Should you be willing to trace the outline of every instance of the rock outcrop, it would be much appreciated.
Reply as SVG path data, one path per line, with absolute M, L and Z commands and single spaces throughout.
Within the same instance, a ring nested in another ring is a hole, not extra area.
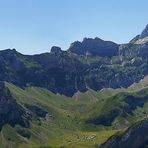
M 146 27 L 142 32 L 140 36 L 140 39 L 147 37 L 148 37 L 148 24 Z
M 140 44 L 146 44 L 144 43 L 148 42 L 148 24 L 145 29 L 144 29 L 140 35 L 138 35 L 130 41 L 130 43 L 142 45 Z
M 144 120 L 139 122 L 133 125 L 124 132 L 119 134 L 117 134 L 108 139 L 107 142 L 106 142 L 99 147 L 102 148 L 144 148 L 148 146 L 148 119 L 146 119 Z
M 82 42 L 77 41 L 71 44 L 70 48 L 67 50 L 73 53 L 75 53 L 79 55 L 92 55 L 106 57 L 104 56 L 108 57 L 111 57 L 117 55 L 118 55 L 118 45 L 116 43 L 109 41 L 105 41 L 99 38 L 91 39 L 93 38 L 84 38 Z
M 22 106 L 19 105 L 11 95 L 8 89 L 9 88 L 6 88 L 4 83 L 2 82 L 0 82 L 0 129 L 2 129 L 3 125 L 7 124 L 11 124 L 9 125 L 14 126 L 18 124 L 24 127 L 28 127 L 29 125 L 29 123 L 27 115 L 22 107 Z
M 54 46 L 51 48 L 51 53 L 57 54 L 62 53 L 62 51 L 60 47 Z

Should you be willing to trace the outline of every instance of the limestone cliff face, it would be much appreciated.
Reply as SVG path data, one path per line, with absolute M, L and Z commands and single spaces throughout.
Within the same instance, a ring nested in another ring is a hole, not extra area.
M 148 24 L 145 29 L 143 31 L 140 36 L 141 39 L 147 37 L 148 35 Z
M 130 41 L 130 43 L 135 44 L 140 44 L 138 45 L 142 44 L 146 44 L 144 43 L 148 42 L 148 24 L 145 29 L 144 29 L 140 35 L 138 35 Z
M 118 135 L 115 135 L 107 140 L 107 142 L 106 142 L 101 146 L 99 147 L 102 148 L 143 148 L 147 146 L 148 144 L 148 119 L 146 119 L 144 120 L 139 122 L 135 124 L 129 128 L 123 133 Z
M 111 57 L 117 55 L 118 53 L 118 45 L 116 43 L 109 41 L 105 41 L 99 38 L 93 38 L 95 39 L 89 38 L 84 38 L 82 42 L 77 41 L 71 44 L 70 49 L 69 47 L 68 51 L 75 53 L 79 55 L 94 55 Z

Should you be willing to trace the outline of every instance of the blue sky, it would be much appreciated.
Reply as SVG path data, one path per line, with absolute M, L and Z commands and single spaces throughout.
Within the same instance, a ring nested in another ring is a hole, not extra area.
M 31 54 L 38 53 L 47 52 L 50 50 L 51 46 L 56 45 L 62 47 L 63 50 L 65 50 L 69 47 L 70 43 L 76 40 L 81 40 L 85 37 L 99 37 L 106 40 L 111 40 L 118 43 L 123 43 L 127 42 L 136 35 L 140 33 L 148 23 L 148 0 L 0 0 L 0 49 L 12 48 L 16 48 L 20 52 L 27 54 Z

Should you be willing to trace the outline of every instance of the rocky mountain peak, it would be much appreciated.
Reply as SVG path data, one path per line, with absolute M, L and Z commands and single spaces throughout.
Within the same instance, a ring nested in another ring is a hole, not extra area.
M 57 54 L 62 52 L 61 48 L 56 46 L 53 46 L 51 49 L 51 53 Z
M 142 44 L 146 44 L 144 43 L 148 42 L 148 24 L 145 29 L 144 29 L 140 35 L 138 35 L 131 40 L 130 43 L 135 44 L 140 44 L 138 45 Z
M 94 38 L 84 38 L 82 42 L 77 41 L 71 44 L 70 48 L 67 50 L 73 53 L 75 53 L 79 55 L 86 55 L 88 53 L 92 55 L 96 55 L 104 57 L 105 56 L 110 57 L 116 55 L 117 55 L 118 51 L 118 45 L 116 43 L 109 41 L 105 41 L 101 39 L 96 37 L 96 38 L 92 39 Z
M 146 27 L 142 32 L 140 36 L 140 39 L 147 37 L 148 37 L 148 24 Z

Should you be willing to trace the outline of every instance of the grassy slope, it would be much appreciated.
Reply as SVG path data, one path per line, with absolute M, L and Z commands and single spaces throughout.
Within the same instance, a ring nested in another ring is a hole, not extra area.
M 108 88 L 110 89 L 104 89 L 99 92 L 97 92 L 98 98 L 101 96 L 101 98 L 105 98 L 106 99 L 102 99 L 104 103 L 100 104 L 100 102 L 95 105 L 93 105 L 91 109 L 90 108 L 89 113 L 86 118 L 90 119 L 94 119 L 100 117 L 98 116 L 103 115 L 112 110 L 118 108 L 120 109 L 123 106 L 127 104 L 124 102 L 124 98 L 128 95 L 136 96 L 140 97 L 139 100 L 142 97 L 147 95 L 148 93 L 148 77 L 146 77 L 138 83 L 133 84 L 133 85 L 126 89 L 123 88 L 119 89 L 114 89 Z M 145 102 L 143 107 L 138 107 L 134 110 L 132 116 L 130 113 L 126 118 L 123 116 L 119 116 L 113 121 L 112 126 L 111 128 L 116 129 L 120 129 L 129 126 L 133 123 L 134 123 L 148 116 L 148 102 Z
M 106 102 L 109 102 L 111 97 L 121 92 L 128 92 L 139 91 L 145 87 L 145 85 L 138 84 L 134 85 L 135 89 L 131 88 L 127 89 L 115 89 L 117 90 L 109 89 L 105 89 L 101 91 L 97 92 L 90 90 L 85 93 L 81 93 L 79 92 L 71 98 L 66 97 L 61 95 L 56 95 L 43 88 L 30 87 L 23 89 L 17 87 L 12 84 L 6 83 L 6 85 L 10 90 L 12 94 L 16 99 L 18 103 L 22 105 L 27 104 L 37 105 L 46 109 L 50 116 L 45 119 L 41 119 L 41 121 L 34 119 L 31 124 L 30 128 L 26 129 L 32 133 L 31 139 L 27 139 L 17 134 L 17 130 L 23 128 L 17 125 L 14 129 L 8 125 L 5 125 L 2 130 L 0 134 L 0 148 L 7 147 L 7 148 L 12 147 L 19 147 L 23 148 L 30 147 L 50 146 L 56 148 L 56 147 L 79 148 L 88 148 L 86 147 L 92 148 L 102 143 L 107 140 L 110 136 L 117 132 L 111 128 L 107 128 L 102 126 L 97 126 L 93 125 L 85 124 L 84 120 L 92 116 L 96 116 L 102 111 L 105 106 Z M 138 118 L 144 117 L 143 111 L 147 112 L 148 104 L 146 102 L 144 109 L 138 108 L 135 112 L 135 119 L 140 119 Z M 123 122 L 123 119 L 119 118 L 120 122 Z
M 106 140 L 106 139 L 117 131 L 111 130 L 105 130 L 103 131 L 99 128 L 95 126 L 88 126 L 84 124 L 82 116 L 87 114 L 89 109 L 93 106 L 96 101 L 102 101 L 102 92 L 100 95 L 96 92 L 90 91 L 85 94 L 80 94 L 75 100 L 75 97 L 71 98 L 66 97 L 61 95 L 56 95 L 43 88 L 30 87 L 23 89 L 17 87 L 12 84 L 6 83 L 6 85 L 10 90 L 12 94 L 16 99 L 18 103 L 22 105 L 27 104 L 37 105 L 46 109 L 52 117 L 47 117 L 46 119 L 42 119 L 40 122 L 34 118 L 29 129 L 26 129 L 33 134 L 29 140 L 17 134 L 17 130 L 23 128 L 17 125 L 14 129 L 8 125 L 4 126 L 1 132 L 0 137 L 0 142 L 2 146 L 7 148 L 12 147 L 37 147 L 44 146 L 59 147 L 63 146 L 68 148 L 73 147 L 81 148 L 86 147 L 93 147 L 97 144 L 100 144 Z M 87 98 L 85 101 L 85 96 Z M 94 98 L 99 100 L 94 100 Z M 41 121 L 41 125 L 39 124 Z

